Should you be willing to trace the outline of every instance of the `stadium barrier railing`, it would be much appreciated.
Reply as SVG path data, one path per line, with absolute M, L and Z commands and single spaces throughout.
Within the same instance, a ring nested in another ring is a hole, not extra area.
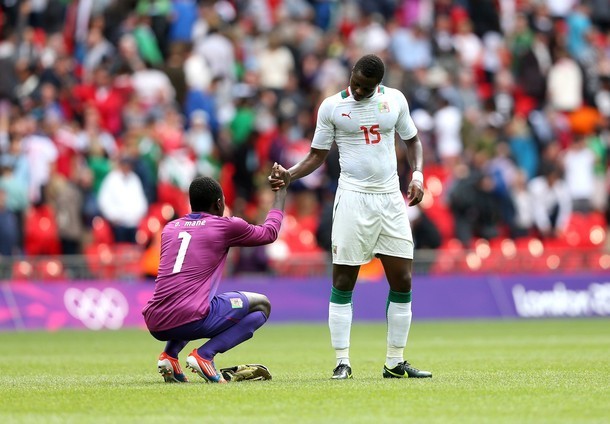
M 467 249 L 416 250 L 413 265 L 414 275 L 547 273 L 571 273 L 610 270 L 610 252 L 599 248 L 545 248 L 541 245 L 509 249 L 493 249 L 478 247 Z M 101 250 L 85 255 L 0 257 L 0 281 L 35 281 L 102 280 L 137 281 L 155 278 L 144 273 L 142 263 L 142 251 L 136 248 L 119 251 Z M 280 260 L 270 259 L 268 269 L 262 273 L 278 276 L 297 277 L 319 277 L 331 275 L 330 255 L 323 253 L 294 254 Z M 361 267 L 359 278 L 364 279 L 375 279 L 383 276 L 383 267 L 377 258 L 370 263 Z M 226 276 L 236 276 L 242 273 L 230 254 L 227 264 Z

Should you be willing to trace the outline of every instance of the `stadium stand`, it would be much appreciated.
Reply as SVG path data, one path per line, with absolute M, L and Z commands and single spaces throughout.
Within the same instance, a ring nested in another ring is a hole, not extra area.
M 3 279 L 52 281 L 63 278 L 138 279 L 154 277 L 160 230 L 173 218 L 189 212 L 187 185 L 195 175 L 209 175 L 221 181 L 231 213 L 255 223 L 268 205 L 263 194 L 272 162 L 291 166 L 308 150 L 318 106 L 324 97 L 345 88 L 354 59 L 365 53 L 377 53 L 388 64 L 384 83 L 404 91 L 424 146 L 426 195 L 420 209 L 440 236 L 440 246 L 431 250 L 416 249 L 416 272 L 437 274 L 577 271 L 610 268 L 608 233 L 610 117 L 610 23 L 601 2 L 525 1 L 352 0 L 339 2 L 305 1 L 187 0 L 159 15 L 152 0 L 0 2 L 0 190 L 7 194 L 0 204 L 0 222 L 0 274 Z M 284 275 L 323 275 L 329 272 L 327 246 L 318 243 L 318 229 L 336 186 L 339 172 L 337 155 L 333 153 L 324 167 L 291 188 L 286 220 L 277 243 L 264 252 L 237 251 L 228 272 L 268 272 Z M 99 194 L 108 176 L 123 166 L 137 176 L 125 189 L 135 193 L 126 209 L 110 202 L 100 209 Z M 402 146 L 396 143 L 402 190 L 406 191 L 410 173 Z M 378 264 L 373 263 L 362 272 L 377 276 Z

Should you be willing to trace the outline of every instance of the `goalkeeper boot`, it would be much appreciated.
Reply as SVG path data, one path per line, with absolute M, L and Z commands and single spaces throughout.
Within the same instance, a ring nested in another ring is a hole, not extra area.
M 221 374 L 228 382 L 251 381 L 271 380 L 272 376 L 267 367 L 260 364 L 244 364 L 220 369 Z
M 347 364 L 341 363 L 333 370 L 333 374 L 331 378 L 336 380 L 349 379 L 353 378 L 352 371 L 351 367 Z
M 407 361 L 403 361 L 395 367 L 390 369 L 384 364 L 383 373 L 383 378 L 432 378 L 432 372 L 420 370 L 410 365 Z
M 187 368 L 191 368 L 192 372 L 196 373 L 206 381 L 206 382 L 223 384 L 227 382 L 223 377 L 216 369 L 213 361 L 204 359 L 198 353 L 196 348 L 187 356 Z
M 188 381 L 187 377 L 184 374 L 181 369 L 178 359 L 170 356 L 164 352 L 159 356 L 158 363 L 158 371 L 163 377 L 166 383 L 187 383 Z

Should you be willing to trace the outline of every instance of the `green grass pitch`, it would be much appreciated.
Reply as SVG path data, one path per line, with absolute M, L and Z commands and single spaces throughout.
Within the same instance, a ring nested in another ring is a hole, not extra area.
M 381 323 L 355 323 L 352 332 L 351 354 L 354 380 L 333 382 L 329 378 L 335 361 L 326 324 L 269 324 L 258 331 L 252 340 L 216 358 L 217 367 L 249 362 L 261 362 L 273 372 L 273 381 L 235 383 L 222 386 L 207 384 L 189 372 L 190 384 L 165 384 L 156 371 L 156 358 L 163 346 L 144 331 L 135 330 L 95 332 L 83 331 L 0 333 L 0 423 L 123 423 L 209 422 L 214 423 L 491 423 L 601 423 L 610 421 L 610 321 L 606 319 L 583 320 L 415 322 L 412 328 L 406 357 L 416 366 L 434 372 L 433 379 L 384 380 L 381 375 L 385 352 L 385 325 Z M 196 344 L 190 343 L 180 357 L 183 364 L 188 353 Z

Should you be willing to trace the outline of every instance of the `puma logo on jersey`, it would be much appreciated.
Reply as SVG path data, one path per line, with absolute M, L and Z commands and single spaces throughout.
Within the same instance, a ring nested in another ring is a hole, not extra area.
M 350 119 L 351 119 L 351 116 L 350 116 L 352 112 L 351 111 L 348 113 L 342 113 L 341 115 L 342 117 L 346 117 Z

